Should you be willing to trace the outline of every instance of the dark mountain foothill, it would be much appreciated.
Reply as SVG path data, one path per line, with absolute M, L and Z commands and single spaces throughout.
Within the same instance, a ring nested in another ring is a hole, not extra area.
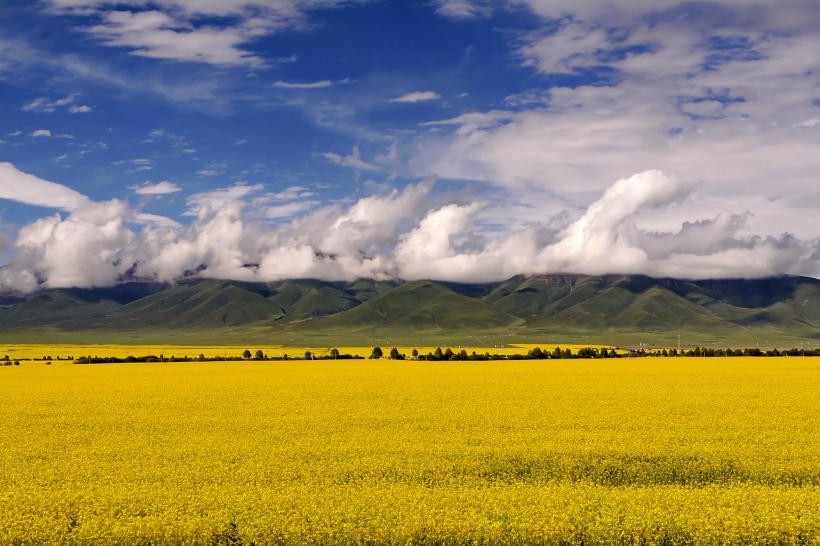
M 5 338 L 14 338 L 14 333 L 33 328 L 65 333 L 86 331 L 135 332 L 147 338 L 153 333 L 236 332 L 253 330 L 255 335 L 286 336 L 334 336 L 359 340 L 390 336 L 397 337 L 506 335 L 544 339 L 548 335 L 617 337 L 656 334 L 752 339 L 786 335 L 793 339 L 820 339 L 820 279 L 789 276 L 751 280 L 741 279 L 694 281 L 618 275 L 594 276 L 562 274 L 512 278 L 502 282 L 471 285 L 428 280 L 404 282 L 361 279 L 349 283 L 301 279 L 267 283 L 256 283 L 211 279 L 191 279 L 170 284 L 131 281 L 109 288 L 43 290 L 25 297 L 10 295 L 0 297 L 0 324 Z

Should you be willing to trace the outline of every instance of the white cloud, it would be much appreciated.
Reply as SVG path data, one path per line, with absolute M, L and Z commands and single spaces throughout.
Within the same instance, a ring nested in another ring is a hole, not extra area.
M 412 164 L 418 174 L 479 181 L 515 196 L 518 202 L 559 196 L 573 207 L 586 207 L 614 180 L 652 167 L 672 172 L 688 183 L 704 182 L 697 192 L 700 206 L 679 205 L 666 213 L 680 225 L 693 210 L 709 218 L 739 206 L 756 213 L 747 220 L 746 229 L 761 234 L 796 230 L 804 238 L 818 235 L 802 218 L 820 215 L 820 205 L 793 218 L 780 198 L 788 194 L 809 202 L 820 170 L 820 156 L 816 152 L 817 89 L 820 85 L 820 57 L 810 52 L 820 49 L 820 40 L 806 21 L 817 21 L 820 11 L 803 1 L 788 2 L 801 16 L 785 17 L 779 4 L 731 2 L 716 4 L 637 2 L 612 2 L 612 11 L 595 2 L 566 3 L 534 0 L 528 2 L 536 12 L 551 17 L 571 16 L 558 22 L 556 31 L 532 33 L 517 39 L 521 63 L 546 76 L 591 70 L 603 80 L 587 86 L 536 88 L 510 98 L 514 111 L 477 111 L 422 125 L 436 127 L 419 142 Z M 731 49 L 720 45 L 727 40 L 735 44 Z
M 115 165 L 131 165 L 132 167 L 128 172 L 139 172 L 148 171 L 153 169 L 153 160 L 149 158 L 137 158 L 135 159 L 123 160 L 119 160 L 114 162 Z
M 91 111 L 91 107 L 86 105 L 80 105 L 75 103 L 77 94 L 73 94 L 60 99 L 50 99 L 46 97 L 39 97 L 26 102 L 20 110 L 25 111 L 39 113 L 53 113 L 59 110 L 64 110 L 70 113 L 86 113 Z
M 162 0 L 148 4 L 142 0 L 113 1 L 109 0 L 49 0 L 51 11 L 58 14 L 94 17 L 98 24 L 86 26 L 85 31 L 97 37 L 107 46 L 127 48 L 133 55 L 177 61 L 203 63 L 220 66 L 262 66 L 266 60 L 248 49 L 255 40 L 280 30 L 291 29 L 299 30 L 308 27 L 308 13 L 313 10 L 348 6 L 346 0 L 285 0 L 273 2 L 254 0 L 198 1 L 184 0 Z M 214 19 L 219 19 L 219 27 L 214 23 Z
M 131 49 L 131 54 L 146 57 L 179 61 L 198 62 L 217 65 L 258 65 L 262 63 L 262 58 L 238 47 L 254 36 L 253 30 L 240 27 L 219 28 L 206 26 L 194 27 L 187 21 L 178 21 L 169 15 L 159 11 L 132 12 L 128 11 L 109 11 L 104 14 L 100 24 L 87 28 L 88 32 L 101 38 L 106 45 Z
M 222 161 L 210 161 L 204 168 L 197 171 L 196 173 L 201 176 L 205 176 L 210 177 L 224 175 L 226 168 L 226 163 Z
M 7 284 L 15 278 L 21 278 L 25 282 L 32 277 L 44 279 L 43 286 L 53 288 L 107 286 L 115 284 L 122 273 L 132 265 L 125 259 L 134 234 L 123 227 L 123 220 L 129 213 L 126 204 L 118 200 L 112 202 L 88 204 L 76 209 L 64 220 L 57 214 L 39 220 L 21 229 L 16 244 L 17 251 L 14 264 L 4 280 Z
M 135 223 L 153 227 L 168 228 L 180 229 L 184 226 L 178 222 L 170 218 L 164 216 L 148 213 L 137 213 L 133 219 Z
M 788 273 L 820 276 L 820 240 L 805 241 L 789 235 L 774 237 L 745 234 L 749 215 L 728 212 L 683 223 L 668 231 L 647 230 L 638 226 L 642 212 L 655 210 L 662 214 L 684 202 L 692 188 L 661 171 L 645 171 L 617 181 L 575 221 L 559 215 L 512 231 L 488 229 L 486 213 L 493 213 L 487 201 L 437 203 L 430 195 L 432 180 L 381 195 L 363 198 L 347 206 L 335 205 L 316 209 L 287 223 L 270 221 L 303 214 L 316 205 L 311 201 L 294 201 L 283 205 L 251 204 L 262 186 L 238 185 L 192 196 L 187 201 L 198 216 L 185 227 L 167 218 L 132 211 L 124 201 L 82 204 L 63 219 L 59 214 L 43 218 L 22 228 L 15 243 L 15 261 L 0 270 L 0 287 L 31 292 L 39 286 L 107 286 L 115 283 L 126 270 L 143 277 L 169 281 L 202 267 L 206 276 L 254 281 L 267 281 L 305 277 L 332 280 L 370 278 L 437 279 L 467 282 L 499 281 L 515 274 L 572 273 L 634 273 L 681 278 L 752 277 Z
M 39 129 L 33 131 L 30 136 L 35 137 L 52 137 L 52 133 L 50 130 L 46 129 Z
M 261 214 L 268 219 L 275 219 L 290 218 L 303 213 L 316 207 L 321 202 L 308 200 L 306 201 L 297 201 L 286 204 L 265 207 Z
M 480 281 L 499 276 L 498 261 L 489 256 L 479 253 L 459 252 L 454 246 L 454 237 L 463 234 L 473 227 L 471 221 L 482 205 L 475 203 L 467 205 L 450 204 L 429 212 L 414 230 L 403 237 L 396 249 L 395 255 L 402 277 L 411 280 L 428 278 L 452 281 Z
M 238 184 L 237 185 L 191 195 L 185 201 L 189 208 L 184 214 L 190 216 L 195 216 L 223 208 L 226 204 L 239 202 L 245 197 L 253 193 L 260 191 L 265 187 L 261 184 L 252 185 Z
M 472 19 L 489 16 L 492 11 L 491 7 L 485 3 L 480 3 L 473 0 L 436 0 L 437 7 L 436 13 L 449 18 L 456 19 Z
M 75 95 L 71 95 L 62 99 L 51 100 L 45 97 L 39 97 L 31 100 L 24 104 L 21 109 L 27 111 L 41 113 L 52 113 L 63 107 L 71 105 L 74 101 Z
M 612 47 L 606 28 L 594 27 L 590 28 L 582 23 L 569 22 L 558 31 L 536 39 L 531 37 L 528 43 L 520 49 L 520 54 L 526 58 L 525 65 L 536 66 L 543 72 L 556 73 L 569 73 L 581 68 L 603 64 L 599 57 Z
M 286 188 L 282 191 L 274 194 L 269 194 L 269 197 L 275 200 L 283 201 L 292 200 L 313 196 L 316 194 L 308 188 L 303 186 L 291 186 Z
M 154 184 L 146 183 L 140 186 L 129 186 L 137 195 L 164 195 L 174 193 L 181 191 L 181 188 L 175 184 L 167 181 L 162 181 Z
M 440 99 L 441 97 L 438 93 L 431 91 L 416 91 L 414 92 L 410 92 L 390 100 L 390 102 L 403 103 L 413 103 L 431 101 Z
M 27 204 L 60 209 L 68 211 L 89 204 L 90 200 L 85 196 L 63 185 L 41 179 L 35 176 L 21 171 L 9 162 L 0 162 L 0 198 L 7 199 Z
M 273 84 L 276 88 L 291 89 L 315 89 L 328 88 L 334 84 L 329 80 L 320 80 L 313 82 L 301 83 L 278 81 Z
M 358 171 L 369 171 L 378 170 L 377 166 L 365 162 L 361 158 L 358 144 L 355 144 L 350 155 L 344 156 L 335 153 L 327 152 L 320 154 L 333 163 L 342 166 L 351 168 Z

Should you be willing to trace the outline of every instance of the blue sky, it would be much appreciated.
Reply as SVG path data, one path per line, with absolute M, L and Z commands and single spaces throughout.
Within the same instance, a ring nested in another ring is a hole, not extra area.
M 820 152 L 820 6 L 808 0 L 691 2 L 627 0 L 596 1 L 366 0 L 123 0 L 45 0 L 0 3 L 0 247 L 2 288 L 27 292 L 43 286 L 107 286 L 128 275 L 170 281 L 198 268 L 209 276 L 268 281 L 291 277 L 350 279 L 363 276 L 488 281 L 523 273 L 632 273 L 691 278 L 758 276 L 786 273 L 819 276 Z

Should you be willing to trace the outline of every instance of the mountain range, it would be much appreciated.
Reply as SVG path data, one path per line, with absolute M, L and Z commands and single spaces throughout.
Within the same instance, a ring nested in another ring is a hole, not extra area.
M 168 338 L 207 340 L 269 339 L 272 343 L 298 339 L 323 339 L 355 344 L 388 337 L 419 340 L 490 338 L 504 336 L 522 340 L 582 337 L 598 340 L 675 339 L 676 335 L 721 340 L 820 340 L 820 279 L 786 276 L 773 278 L 694 281 L 628 276 L 543 275 L 530 277 L 516 276 L 500 283 L 466 284 L 424 280 L 406 282 L 363 279 L 352 282 L 331 282 L 306 279 L 264 283 L 195 278 L 174 283 L 126 282 L 110 288 L 75 289 L 46 289 L 26 297 L 4 296 L 0 300 L 0 341 L 49 337 L 62 340 L 88 338 L 88 334 L 110 340 Z

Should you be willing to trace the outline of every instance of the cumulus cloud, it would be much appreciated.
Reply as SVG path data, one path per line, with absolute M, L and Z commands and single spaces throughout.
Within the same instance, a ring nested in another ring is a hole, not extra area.
M 302 199 L 267 208 L 271 196 L 253 197 L 263 187 L 240 185 L 191 196 L 187 202 L 197 216 L 186 226 L 162 217 L 134 211 L 123 200 L 82 204 L 64 218 L 57 213 L 22 227 L 14 244 L 14 261 L 0 270 L 0 288 L 31 291 L 40 287 L 109 286 L 126 274 L 168 282 L 200 269 L 203 276 L 253 281 L 270 281 L 291 278 L 350 280 L 357 278 L 437 279 L 466 282 L 500 281 L 516 274 L 575 273 L 640 273 L 658 277 L 695 278 L 757 277 L 781 274 L 820 275 L 820 239 L 801 240 L 791 235 L 747 234 L 749 213 L 725 211 L 713 217 L 698 217 L 666 232 L 641 228 L 640 217 L 646 211 L 666 211 L 691 199 L 693 188 L 676 177 L 655 169 L 617 180 L 577 218 L 555 215 L 512 231 L 495 229 L 484 214 L 492 211 L 487 201 L 442 202 L 431 194 L 432 180 L 360 199 L 346 206 L 338 204 L 310 210 L 313 204 Z M 287 223 L 270 223 L 269 219 L 306 212 Z
M 154 184 L 146 183 L 140 186 L 130 186 L 129 188 L 139 195 L 164 195 L 174 193 L 181 191 L 181 188 L 175 184 L 168 181 L 162 181 Z
M 44 180 L 30 174 L 22 172 L 9 162 L 0 162 L 0 198 L 11 200 L 26 204 L 54 208 L 68 211 L 89 204 L 90 200 L 85 196 L 72 189 L 60 184 Z
M 647 270 L 649 257 L 643 249 L 635 245 L 624 229 L 630 226 L 625 222 L 641 209 L 668 205 L 679 200 L 687 192 L 678 179 L 658 171 L 646 171 L 618 181 L 605 192 L 602 198 L 592 204 L 583 215 L 566 229 L 555 244 L 549 246 L 540 253 L 537 261 L 559 271 L 575 269 L 593 274 L 618 273 L 635 273 Z
M 410 92 L 390 100 L 390 102 L 401 103 L 416 103 L 437 100 L 442 97 L 437 93 L 432 91 L 413 91 L 415 92 Z
M 33 131 L 30 136 L 37 138 L 40 137 L 44 137 L 48 138 L 53 136 L 51 131 L 47 129 L 39 129 Z
M 94 203 L 75 209 L 65 220 L 58 214 L 38 220 L 21 229 L 16 244 L 15 261 L 3 280 L 9 282 L 12 275 L 22 280 L 21 285 L 12 287 L 19 289 L 33 288 L 30 284 L 34 278 L 42 282 L 44 288 L 110 286 L 115 284 L 128 267 L 121 259 L 129 252 L 134 234 L 123 227 L 122 220 L 128 213 L 127 205 L 119 200 L 106 203 Z

